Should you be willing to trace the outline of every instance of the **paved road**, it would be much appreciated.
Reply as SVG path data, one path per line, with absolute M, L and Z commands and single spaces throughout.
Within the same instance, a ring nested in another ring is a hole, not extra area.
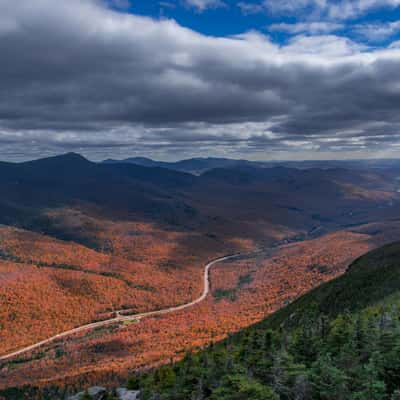
M 210 270 L 213 265 L 239 256 L 239 254 L 234 254 L 219 258 L 210 262 L 205 266 L 204 275 L 204 287 L 202 295 L 194 301 L 179 306 L 166 308 L 166 309 L 131 315 L 122 315 L 122 313 L 127 313 L 131 310 L 122 310 L 116 311 L 116 317 L 109 319 L 84 325 L 61 333 L 39 342 L 21 349 L 5 355 L 0 356 L 0 361 L 4 361 L 15 357 L 36 349 L 59 339 L 61 339 L 83 331 L 91 330 L 97 328 L 106 326 L 118 322 L 138 320 L 148 317 L 163 315 L 182 310 L 193 306 L 203 301 L 208 296 L 210 289 Z

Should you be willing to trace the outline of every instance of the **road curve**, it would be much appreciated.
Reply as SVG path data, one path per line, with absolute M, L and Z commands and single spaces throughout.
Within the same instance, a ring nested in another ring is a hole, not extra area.
M 210 270 L 213 265 L 239 256 L 239 254 L 233 254 L 216 259 L 210 262 L 205 266 L 204 273 L 204 286 L 202 295 L 194 301 L 182 305 L 154 311 L 132 315 L 121 315 L 122 312 L 129 312 L 129 310 L 121 310 L 116 312 L 116 317 L 110 319 L 88 324 L 66 331 L 34 344 L 8 354 L 0 356 L 0 362 L 5 361 L 33 350 L 50 343 L 56 340 L 64 338 L 77 333 L 109 325 L 118 322 L 138 320 L 148 317 L 163 315 L 182 310 L 193 306 L 205 300 L 209 293 L 210 289 Z

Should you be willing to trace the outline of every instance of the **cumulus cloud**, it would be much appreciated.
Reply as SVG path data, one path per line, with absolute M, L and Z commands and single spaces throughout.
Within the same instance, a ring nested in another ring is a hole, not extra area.
M 281 47 L 260 33 L 252 32 L 233 37 L 219 38 L 205 36 L 180 26 L 172 20 L 157 20 L 111 11 L 102 0 L 70 0 L 55 7 L 53 0 L 0 0 L 0 88 L 0 144 L 3 156 L 21 158 L 29 152 L 44 154 L 66 150 L 76 150 L 97 158 L 108 155 L 123 156 L 140 153 L 186 155 L 199 154 L 245 155 L 261 158 L 296 152 L 304 157 L 312 151 L 358 154 L 367 150 L 376 151 L 398 144 L 400 124 L 400 47 L 395 45 L 386 49 L 372 50 L 333 35 L 297 36 Z

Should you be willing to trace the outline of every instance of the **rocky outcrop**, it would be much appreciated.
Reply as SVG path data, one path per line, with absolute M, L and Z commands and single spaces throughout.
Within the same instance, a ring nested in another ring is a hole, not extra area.
M 120 400 L 139 400 L 140 391 L 132 391 L 125 388 L 119 388 L 116 390 L 117 398 Z M 99 387 L 95 386 L 97 387 L 92 387 L 88 389 L 88 393 L 92 398 L 94 400 L 106 400 L 108 391 L 103 387 Z M 81 400 L 85 393 L 85 390 L 67 398 L 66 400 Z
M 131 391 L 124 388 L 118 388 L 117 391 L 118 398 L 121 400 L 139 400 L 140 391 Z
M 92 398 L 94 400 L 105 400 L 107 396 L 107 391 L 104 387 L 100 387 L 96 386 L 97 387 L 92 387 L 88 389 L 88 393 Z M 67 398 L 67 400 L 81 400 L 81 399 L 85 393 L 85 391 L 82 391 L 73 396 Z

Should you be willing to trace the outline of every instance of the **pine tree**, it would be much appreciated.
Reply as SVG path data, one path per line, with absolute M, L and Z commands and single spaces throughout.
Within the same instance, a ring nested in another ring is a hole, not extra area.
M 330 356 L 329 355 L 325 355 L 317 361 L 314 365 L 311 372 L 311 382 L 313 389 L 313 399 L 320 400 L 329 400 L 348 399 L 349 393 L 347 385 L 347 377 L 343 371 L 335 367 Z

